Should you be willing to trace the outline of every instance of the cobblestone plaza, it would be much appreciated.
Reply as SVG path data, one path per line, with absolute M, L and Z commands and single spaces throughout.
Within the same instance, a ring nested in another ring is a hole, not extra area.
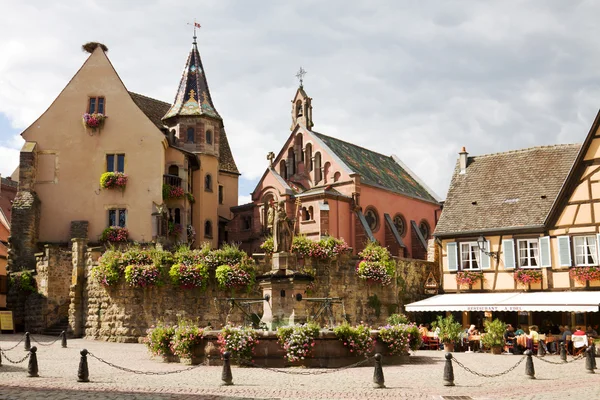
M 180 364 L 167 364 L 151 359 L 144 345 L 111 343 L 79 339 L 69 340 L 67 348 L 60 348 L 60 341 L 50 345 L 41 345 L 32 340 L 32 345 L 36 345 L 40 378 L 28 378 L 27 361 L 13 366 L 4 356 L 0 372 L 0 399 L 375 399 L 382 398 L 439 399 L 443 396 L 467 396 L 474 399 L 558 399 L 574 397 L 591 399 L 600 398 L 600 374 L 586 374 L 584 358 L 565 364 L 550 364 L 534 358 L 536 380 L 528 379 L 525 374 L 525 361 L 511 372 L 496 378 L 486 378 L 473 375 L 454 364 L 455 387 L 443 387 L 444 355 L 443 351 L 419 351 L 410 357 L 410 365 L 384 366 L 386 389 L 373 389 L 373 363 L 367 366 L 336 371 L 328 370 L 289 368 L 280 373 L 265 369 L 232 367 L 234 386 L 221 386 L 221 367 L 198 366 L 192 370 L 168 375 L 146 375 L 124 372 L 102 363 L 92 357 L 88 357 L 90 383 L 77 383 L 77 373 L 81 349 L 85 348 L 98 357 L 120 366 L 141 371 L 166 372 L 188 368 Z M 456 360 L 478 373 L 493 374 L 504 371 L 515 365 L 523 356 L 496 355 L 477 353 L 455 353 Z M 1 335 L 0 346 L 6 350 L 18 343 L 23 335 Z M 21 342 L 15 349 L 6 352 L 9 358 L 17 361 L 26 355 Z M 44 344 L 50 343 L 54 338 L 33 335 L 32 338 Z M 559 362 L 559 356 L 545 356 L 546 361 Z

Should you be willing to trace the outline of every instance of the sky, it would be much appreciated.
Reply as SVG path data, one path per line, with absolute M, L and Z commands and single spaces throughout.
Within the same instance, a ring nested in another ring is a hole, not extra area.
M 290 133 L 291 100 L 299 83 L 294 76 L 301 65 L 307 71 L 303 86 L 313 101 L 314 130 L 387 155 L 395 154 L 443 199 L 462 145 L 472 156 L 542 145 L 582 142 L 600 106 L 600 46 L 597 17 L 600 13 L 600 2 L 571 0 L 497 1 L 304 0 L 300 1 L 180 0 L 82 0 L 74 1 L 0 0 L 0 173 L 6 177 L 16 168 L 22 141 L 19 134 L 44 112 L 87 58 L 80 45 L 95 40 L 109 47 L 108 57 L 129 90 L 172 103 L 191 44 L 194 17 L 203 26 L 198 33 L 198 45 L 214 103 L 224 121 L 231 149 L 240 171 L 240 203 L 246 202 L 267 165 L 266 153 L 279 151 Z

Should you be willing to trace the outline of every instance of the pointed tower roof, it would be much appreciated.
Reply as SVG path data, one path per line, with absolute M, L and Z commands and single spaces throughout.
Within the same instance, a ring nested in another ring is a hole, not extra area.
M 193 45 L 187 60 L 178 89 L 174 103 L 167 113 L 162 120 L 178 116 L 206 116 L 219 119 L 221 118 L 213 104 L 197 45 L 196 36 L 194 35 Z

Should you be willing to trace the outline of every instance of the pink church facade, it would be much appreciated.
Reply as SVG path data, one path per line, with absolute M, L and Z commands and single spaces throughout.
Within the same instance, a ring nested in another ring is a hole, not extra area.
M 327 235 L 342 238 L 358 253 L 370 239 L 388 247 L 393 254 L 402 257 L 424 259 L 427 253 L 427 243 L 436 225 L 441 209 L 440 202 L 433 192 L 395 156 L 386 156 L 320 133 L 313 131 L 311 99 L 300 86 L 292 103 L 292 132 L 278 154 L 270 154 L 268 166 L 252 194 L 252 202 L 232 208 L 234 216 L 228 227 L 230 240 L 240 243 L 241 248 L 250 253 L 260 252 L 260 244 L 270 235 L 267 218 L 269 207 L 283 200 L 289 218 L 293 221 L 295 233 L 304 235 L 316 241 Z

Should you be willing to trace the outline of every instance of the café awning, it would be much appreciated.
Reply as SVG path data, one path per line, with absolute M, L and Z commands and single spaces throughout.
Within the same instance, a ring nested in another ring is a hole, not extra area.
M 456 311 L 544 311 L 567 312 L 598 312 L 600 303 L 600 291 L 580 291 L 576 292 L 513 292 L 491 293 L 467 293 L 439 295 L 409 304 L 404 308 L 409 312 Z

